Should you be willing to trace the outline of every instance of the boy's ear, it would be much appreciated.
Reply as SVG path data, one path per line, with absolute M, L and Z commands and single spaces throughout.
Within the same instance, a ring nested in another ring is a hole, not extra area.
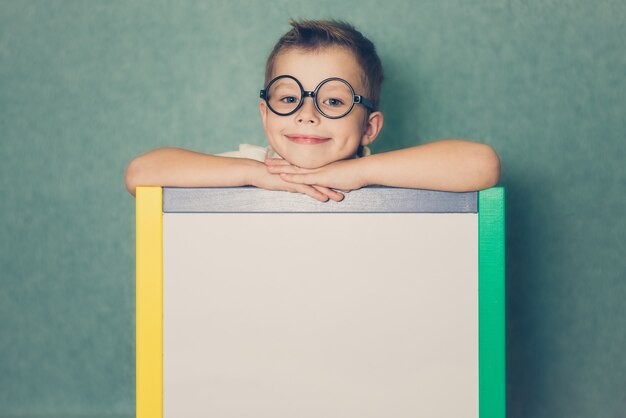
M 266 129 L 267 108 L 266 104 L 264 100 L 261 100 L 260 102 L 259 109 L 261 116 L 264 129 Z
M 371 113 L 367 119 L 364 124 L 364 128 L 363 133 L 361 140 L 361 145 L 366 146 L 372 143 L 376 138 L 380 132 L 383 126 L 384 118 L 382 112 L 378 111 Z

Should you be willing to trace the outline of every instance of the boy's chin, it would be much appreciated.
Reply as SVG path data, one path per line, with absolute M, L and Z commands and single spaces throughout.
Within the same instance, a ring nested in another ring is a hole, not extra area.
M 295 157 L 289 157 L 285 158 L 289 163 L 298 167 L 303 168 L 310 169 L 314 169 L 319 168 L 326 165 L 330 163 L 330 162 L 325 161 L 318 159 L 306 158 L 294 156 Z

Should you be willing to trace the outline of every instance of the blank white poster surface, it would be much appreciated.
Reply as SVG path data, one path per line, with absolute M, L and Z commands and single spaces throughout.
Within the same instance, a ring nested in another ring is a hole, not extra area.
M 372 213 L 368 214 L 292 213 L 235 214 L 205 213 L 165 213 L 163 217 L 164 297 L 164 417 L 169 418 L 353 418 L 478 417 L 478 214 Z

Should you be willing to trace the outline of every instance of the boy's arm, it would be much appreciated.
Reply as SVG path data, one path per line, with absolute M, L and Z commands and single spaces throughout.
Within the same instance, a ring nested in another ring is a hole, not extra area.
M 136 187 L 141 186 L 207 187 L 233 187 L 250 185 L 271 190 L 281 190 L 285 191 L 303 193 L 321 201 L 327 201 L 329 198 L 338 201 L 344 198 L 342 194 L 321 186 L 313 186 L 286 182 L 277 175 L 268 173 L 263 163 L 250 159 L 219 156 L 195 152 L 178 148 L 158 148 L 136 158 L 128 165 L 125 176 L 126 188 L 131 195 L 135 195 Z
M 213 187 L 224 187 L 249 185 L 251 174 L 258 162 L 250 159 L 224 157 L 200 153 L 178 148 L 159 148 L 142 155 L 131 161 L 126 170 L 125 178 L 127 190 L 131 195 L 135 195 L 136 186 Z
M 416 188 L 457 192 L 472 191 L 485 189 L 496 185 L 500 176 L 500 163 L 498 155 L 491 147 L 483 144 L 462 140 L 442 140 L 434 142 L 399 150 L 376 154 L 360 159 L 363 170 L 364 182 L 368 185 L 372 184 L 396 187 Z
M 289 182 L 312 185 L 320 185 L 340 190 L 350 190 L 369 185 L 377 185 L 458 192 L 480 190 L 494 186 L 498 182 L 500 173 L 500 161 L 494 150 L 489 146 L 465 140 L 441 140 L 435 142 L 399 150 L 376 154 L 356 159 L 338 161 L 316 169 L 305 169 L 290 165 L 282 160 L 267 160 L 267 164 L 269 173 L 280 174 L 283 179 Z

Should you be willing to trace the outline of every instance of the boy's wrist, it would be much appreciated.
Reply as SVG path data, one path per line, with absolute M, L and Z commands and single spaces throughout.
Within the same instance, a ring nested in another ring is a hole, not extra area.
M 361 177 L 361 182 L 363 183 L 363 187 L 370 185 L 378 184 L 376 180 L 376 162 L 374 156 L 370 155 L 371 156 L 362 157 L 357 160 L 360 166 L 359 172 Z
M 246 162 L 246 166 L 244 172 L 244 182 L 246 186 L 251 186 L 258 187 L 258 180 L 262 175 L 265 168 L 265 164 L 256 160 L 248 159 Z

